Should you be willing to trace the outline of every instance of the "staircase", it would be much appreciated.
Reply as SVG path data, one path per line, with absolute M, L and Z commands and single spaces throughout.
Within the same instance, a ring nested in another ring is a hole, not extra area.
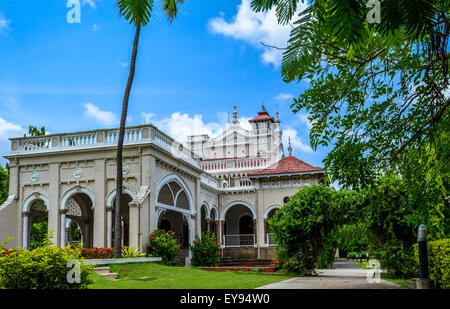
M 241 259 L 229 257 L 222 257 L 217 265 L 217 267 L 230 267 L 234 266 L 251 267 L 268 267 L 272 265 L 273 261 L 270 259 Z
M 178 261 L 176 265 L 177 266 L 183 267 L 185 266 L 186 258 L 189 254 L 189 250 L 187 249 L 181 249 L 179 254 L 178 257 Z
M 104 278 L 112 280 L 116 280 L 118 275 L 118 273 L 111 273 L 110 271 L 110 267 L 95 267 L 93 271 L 99 275 L 103 276 Z

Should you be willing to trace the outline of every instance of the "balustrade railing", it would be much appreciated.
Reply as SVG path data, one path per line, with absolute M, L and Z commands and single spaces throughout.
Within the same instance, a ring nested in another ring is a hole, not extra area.
M 266 158 L 239 158 L 237 159 L 232 159 L 212 160 L 204 161 L 200 163 L 202 169 L 206 171 L 220 171 L 242 169 L 259 169 L 267 167 L 268 163 Z
M 114 145 L 118 143 L 119 129 L 109 129 L 105 130 L 98 130 L 79 132 L 71 134 L 53 134 L 35 137 L 31 137 L 11 138 L 11 155 L 17 155 L 40 152 L 49 152 L 72 149 L 91 148 L 110 146 Z M 180 143 L 174 140 L 160 131 L 155 127 L 151 125 L 141 125 L 143 126 L 130 127 L 126 128 L 124 136 L 124 145 L 144 143 L 152 143 L 162 148 L 176 156 L 198 167 L 198 163 L 194 158 L 192 153 Z
M 255 234 L 236 234 L 234 235 L 223 235 L 223 241 L 222 245 L 225 247 L 252 247 L 256 246 L 256 241 Z

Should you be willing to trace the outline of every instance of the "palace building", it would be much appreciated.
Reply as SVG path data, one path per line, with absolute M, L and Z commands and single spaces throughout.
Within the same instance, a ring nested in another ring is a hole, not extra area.
M 185 144 L 181 144 L 151 125 L 143 125 L 126 128 L 123 154 L 122 245 L 138 248 L 144 252 L 148 237 L 157 227 L 174 231 L 178 241 L 186 250 L 196 236 L 206 231 L 214 232 L 221 244 L 223 256 L 267 259 L 273 256 L 273 244 L 266 220 L 303 186 L 321 182 L 325 172 L 322 168 L 313 166 L 293 156 L 289 144 L 288 155 L 284 154 L 278 111 L 273 119 L 263 106 L 256 117 L 250 120 L 251 130 L 244 130 L 239 123 L 235 106 L 232 120 L 224 131 L 217 136 L 199 135 L 188 136 Z M 116 156 L 118 129 L 103 129 L 72 133 L 51 134 L 43 136 L 11 138 L 11 153 L 4 157 L 10 161 L 9 197 L 0 207 L 0 242 L 9 237 L 15 237 L 7 246 L 30 248 L 33 223 L 42 218 L 48 217 L 48 229 L 53 231 L 53 243 L 62 246 L 81 241 L 84 247 L 114 247 L 114 215 L 116 175 Z

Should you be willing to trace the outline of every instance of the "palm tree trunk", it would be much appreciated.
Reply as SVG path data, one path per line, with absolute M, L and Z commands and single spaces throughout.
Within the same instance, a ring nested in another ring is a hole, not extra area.
M 116 183 L 115 219 L 114 257 L 119 258 L 121 257 L 122 231 L 121 213 L 122 191 L 122 156 L 124 137 L 129 97 L 135 73 L 135 66 L 138 46 L 141 24 L 139 21 L 136 26 L 136 30 L 134 40 L 129 74 L 124 96 L 122 106 L 122 111 L 121 115 L 118 142 L 116 165 L 117 172 Z

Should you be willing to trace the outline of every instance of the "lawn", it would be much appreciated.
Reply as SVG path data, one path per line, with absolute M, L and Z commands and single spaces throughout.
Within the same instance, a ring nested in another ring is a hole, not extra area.
M 208 271 L 192 267 L 170 267 L 155 263 L 130 263 L 126 264 L 111 265 L 111 272 L 117 272 L 119 276 L 117 281 L 106 279 L 96 274 L 94 276 L 95 283 L 89 288 L 96 289 L 250 289 L 291 278 L 289 276 L 274 274 L 228 271 L 222 272 Z M 141 277 L 151 277 L 147 279 L 138 279 Z

